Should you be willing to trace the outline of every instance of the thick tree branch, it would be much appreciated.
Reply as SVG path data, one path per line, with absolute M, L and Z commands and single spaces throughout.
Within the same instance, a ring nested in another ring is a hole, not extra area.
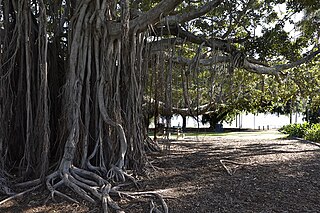
M 178 114 L 184 116 L 194 116 L 196 112 L 198 115 L 202 115 L 207 113 L 210 111 L 214 111 L 216 108 L 216 104 L 214 103 L 207 103 L 197 107 L 195 107 L 191 109 L 187 108 L 184 108 L 172 107 L 169 112 L 168 110 L 163 102 L 159 101 L 158 109 L 160 114 L 163 115 L 169 115 Z M 143 106 L 150 115 L 153 115 L 154 113 L 155 107 L 154 107 L 156 103 L 154 99 L 152 98 L 144 97 L 144 102 Z M 152 106 L 149 105 L 151 102 Z M 218 106 L 221 107 L 221 105 Z
M 224 1 L 222 0 L 213 0 L 215 1 L 211 1 L 199 8 L 196 8 L 191 11 L 186 13 L 169 16 L 160 22 L 159 25 L 160 25 L 164 26 L 169 24 L 169 25 L 173 24 L 186 22 L 201 16 L 204 15 L 209 12 L 215 8 L 221 3 Z
M 230 61 L 230 57 L 226 56 L 214 56 L 208 59 L 201 59 L 199 60 L 199 64 L 203 66 L 209 66 L 220 63 L 225 63 Z M 173 62 L 181 64 L 190 65 L 194 62 L 190 59 L 183 57 L 179 56 L 175 56 L 172 58 Z
M 161 35 L 159 34 L 166 35 L 173 35 L 186 41 L 196 44 L 200 44 L 204 43 L 204 46 L 214 48 L 212 49 L 223 51 L 229 53 L 236 51 L 236 49 L 226 40 L 215 38 L 208 39 L 204 37 L 200 37 L 192 33 L 182 29 L 180 26 L 176 25 L 170 25 L 170 29 L 168 30 L 167 28 L 163 29 L 156 28 L 154 32 L 156 34 L 153 36 Z
M 184 42 L 182 39 L 178 38 L 170 38 L 168 39 L 164 39 L 150 43 L 152 52 L 157 52 L 162 51 L 166 58 L 171 58 L 173 62 L 184 65 L 190 65 L 194 62 L 192 60 L 182 56 L 172 56 L 166 52 L 168 49 L 173 48 L 174 45 L 179 45 L 183 43 Z M 220 63 L 225 63 L 230 62 L 230 57 L 228 56 L 216 56 L 210 57 L 210 53 L 209 55 L 209 59 L 207 54 L 203 54 L 200 58 L 199 63 L 200 65 L 205 66 L 209 66 Z
M 162 39 L 158 41 L 151 42 L 149 43 L 151 46 L 151 52 L 154 52 L 166 50 L 171 48 L 175 45 L 178 45 L 183 44 L 184 41 L 182 39 L 178 38 L 170 38 L 166 39 Z
M 141 30 L 146 29 L 148 25 L 156 23 L 159 20 L 163 17 L 167 15 L 178 5 L 183 1 L 181 0 L 163 0 L 153 8 L 151 9 L 147 12 L 140 16 L 139 16 L 131 21 L 130 22 L 130 27 L 131 29 L 135 29 L 137 26 L 139 30 Z
M 236 65 L 235 63 L 235 67 L 242 68 L 246 69 L 248 71 L 260 74 L 278 75 L 281 71 L 295 67 L 308 62 L 312 60 L 316 56 L 320 53 L 320 50 L 318 50 L 311 52 L 304 57 L 294 62 L 280 65 L 270 66 L 264 63 L 251 58 L 247 58 L 238 50 L 226 41 L 218 38 L 212 39 L 208 39 L 199 37 L 176 26 L 171 28 L 171 33 L 187 41 L 197 44 L 203 44 L 208 47 L 227 53 L 229 53 L 229 56 L 215 56 L 208 59 L 201 59 L 200 64 L 204 66 L 209 66 L 213 64 L 230 62 L 232 59 L 233 61 L 236 56 L 240 55 L 240 56 Z M 158 44 L 154 44 L 153 50 L 163 50 L 175 44 L 175 42 L 181 43 L 182 40 L 172 39 L 161 41 L 160 40 Z M 180 56 L 176 56 L 172 58 L 174 62 L 184 64 L 191 64 L 192 60 Z M 162 46 L 162 48 L 159 47 Z
M 320 53 L 320 49 L 319 49 L 316 51 L 311 52 L 304 57 L 294 62 L 286 64 L 272 66 L 272 67 L 263 66 L 259 64 L 250 62 L 249 60 L 245 59 L 244 61 L 243 68 L 251 72 L 253 72 L 261 74 L 265 74 L 278 75 L 281 71 L 299 66 L 300 65 L 306 63 L 310 61 L 316 56 Z
M 184 0 L 163 0 L 159 3 L 153 8 L 139 16 L 130 21 L 129 25 L 131 30 L 143 31 L 144 30 L 150 25 L 157 23 L 161 18 L 169 14 L 176 6 L 180 4 Z M 119 35 L 121 31 L 121 23 L 109 22 L 109 34 L 112 36 L 119 36 Z

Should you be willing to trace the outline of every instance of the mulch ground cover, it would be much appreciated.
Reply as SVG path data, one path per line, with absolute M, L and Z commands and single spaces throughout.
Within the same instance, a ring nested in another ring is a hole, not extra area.
M 296 139 L 285 139 L 282 135 L 272 132 L 266 134 L 259 132 L 245 132 L 247 133 L 232 134 L 225 136 L 198 136 L 181 138 L 170 143 L 170 150 L 149 155 L 150 163 L 149 177 L 144 177 L 140 182 L 140 191 L 154 191 L 162 195 L 168 204 L 169 212 L 249 212 L 269 213 L 276 212 L 320 212 L 320 151 L 319 145 Z M 50 200 L 45 204 L 44 203 L 49 194 L 45 189 L 39 189 L 24 196 L 8 202 L 0 206 L 0 212 L 91 212 L 100 212 L 99 207 L 83 202 L 77 204 L 68 202 L 62 199 Z M 150 199 L 143 199 L 133 202 L 119 201 L 125 212 L 148 212 L 150 204 Z M 2 201 L 6 197 L 0 197 Z

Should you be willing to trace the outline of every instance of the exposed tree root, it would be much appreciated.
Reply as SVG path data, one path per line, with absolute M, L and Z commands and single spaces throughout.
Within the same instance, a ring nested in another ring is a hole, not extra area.
M 147 153 L 154 152 L 160 152 L 161 150 L 161 149 L 158 143 L 150 138 L 151 137 L 146 137 L 146 139 L 144 141 L 144 149 Z
M 140 197 L 154 197 L 158 199 L 160 203 L 164 213 L 168 213 L 168 207 L 162 196 L 158 193 L 152 191 L 140 192 L 131 192 L 117 191 L 119 194 L 127 197 L 133 199 L 137 199 Z M 151 207 L 150 212 L 161 212 L 153 201 L 154 200 L 151 200 L 150 207 Z
M 78 201 L 68 195 L 65 194 L 57 189 L 63 185 L 68 186 L 71 190 L 77 194 L 83 199 L 94 204 L 98 203 L 95 201 L 100 201 L 102 206 L 103 212 L 108 212 L 110 208 L 117 212 L 122 212 L 121 207 L 112 199 L 111 195 L 120 197 L 124 196 L 128 197 L 132 199 L 136 199 L 139 197 L 154 197 L 158 199 L 162 206 L 164 212 L 168 212 L 168 208 L 162 196 L 154 192 L 124 192 L 117 190 L 121 187 L 128 184 L 120 184 L 113 187 L 110 182 L 98 175 L 92 172 L 78 168 L 73 166 L 67 170 L 63 170 L 63 172 L 56 171 L 47 177 L 46 182 L 47 188 L 50 190 L 51 194 L 48 199 L 52 198 L 53 200 L 55 195 L 59 196 L 72 202 L 78 203 Z M 137 186 L 137 184 L 133 177 L 132 177 L 121 169 L 115 166 L 114 166 L 108 171 L 107 177 L 110 181 L 114 178 L 117 179 L 117 182 L 123 181 L 130 180 Z M 150 212 L 158 212 L 156 207 L 152 207 L 153 210 Z
M 29 189 L 22 192 L 16 194 L 8 198 L 7 198 L 0 202 L 0 206 L 1 205 L 9 201 L 22 196 L 40 187 L 42 184 L 40 184 L 38 185 L 33 187 Z
M 250 164 L 242 163 L 237 162 L 229 160 L 222 160 L 224 159 L 220 160 L 221 165 L 222 165 L 229 175 L 232 176 L 236 171 L 238 167 L 238 166 L 245 165 L 250 166 Z M 225 163 L 233 164 L 236 165 L 236 168 L 232 170 L 230 169 L 232 168 L 228 168 Z
M 11 188 L 9 186 L 9 181 L 8 181 L 4 172 L 5 171 L 1 171 L 0 169 L 0 194 L 10 195 L 14 195 L 15 194 Z
M 34 179 L 36 180 L 32 180 L 20 183 L 15 184 L 15 187 L 30 187 L 41 184 L 41 179 Z

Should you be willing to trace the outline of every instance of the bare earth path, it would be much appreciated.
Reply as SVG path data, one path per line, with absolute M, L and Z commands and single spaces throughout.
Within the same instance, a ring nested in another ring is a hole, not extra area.
M 248 132 L 234 133 L 228 136 L 200 137 L 188 137 L 172 143 L 170 156 L 157 156 L 153 164 L 161 169 L 153 173 L 153 179 L 146 183 L 148 188 L 163 190 L 161 194 L 168 197 L 168 204 L 170 212 L 262 212 L 266 213 L 277 212 L 320 212 L 320 151 L 319 145 L 296 140 L 283 139 L 284 135 L 280 134 L 275 131 L 261 132 Z
M 153 154 L 150 158 L 156 170 L 150 172 L 150 179 L 145 178 L 141 181 L 142 191 L 157 191 L 165 197 L 171 213 L 206 212 L 254 213 L 293 212 L 301 213 L 312 212 L 320 212 L 320 149 L 319 145 L 292 139 L 283 139 L 284 135 L 274 131 L 266 131 L 264 132 L 240 132 L 230 133 L 226 136 L 188 137 L 171 142 L 171 150 L 169 154 Z M 42 191 L 36 191 L 20 199 L 11 201 L 0 207 L 0 212 L 101 212 L 98 208 L 85 203 L 79 204 L 69 203 L 64 200 L 50 201 L 44 206 L 44 201 L 48 195 L 47 191 L 43 189 Z M 135 203 L 124 203 L 122 206 L 126 212 L 148 212 L 149 202 L 137 202 Z

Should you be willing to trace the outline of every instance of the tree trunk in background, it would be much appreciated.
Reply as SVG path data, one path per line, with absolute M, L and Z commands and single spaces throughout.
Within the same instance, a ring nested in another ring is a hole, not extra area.
M 186 130 L 187 116 L 182 116 L 182 131 L 185 132 Z

